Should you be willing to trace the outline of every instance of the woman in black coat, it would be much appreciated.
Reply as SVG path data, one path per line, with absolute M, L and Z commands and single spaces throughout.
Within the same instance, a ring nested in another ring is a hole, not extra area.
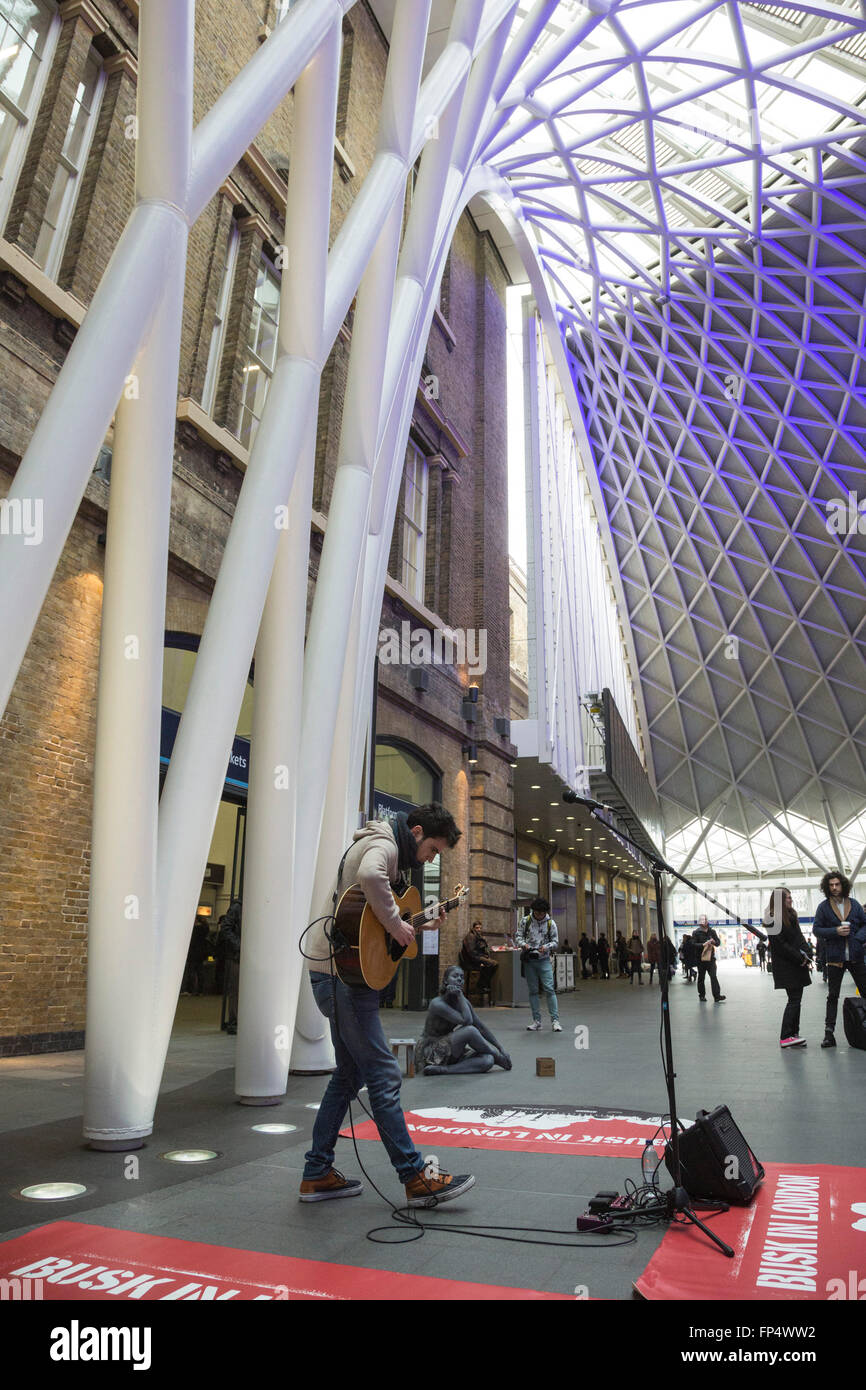
M 792 902 L 791 894 L 785 889 L 777 889 L 771 898 L 762 920 L 768 928 L 774 989 L 786 989 L 787 1001 L 782 1020 L 780 1042 L 782 1048 L 807 1046 L 798 1033 L 803 989 L 811 984 L 812 948 L 803 935 Z M 777 930 L 774 915 L 774 899 L 777 893 L 782 893 L 782 926 Z

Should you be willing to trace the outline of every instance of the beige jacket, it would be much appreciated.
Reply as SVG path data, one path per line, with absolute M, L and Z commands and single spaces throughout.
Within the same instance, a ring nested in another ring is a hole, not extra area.
M 340 895 L 355 883 L 360 885 L 375 915 L 385 928 L 391 931 L 401 920 L 391 888 L 399 877 L 397 844 L 389 824 L 385 821 L 373 821 L 354 834 L 353 843 L 345 859 L 338 891 Z M 324 930 L 331 927 L 331 922 L 320 921 L 307 935 L 302 946 L 309 959 L 306 964 L 310 970 L 330 973 L 330 947 Z M 335 876 L 328 898 L 316 906 L 315 917 L 328 918 L 333 911 L 331 894 L 336 884 L 336 865 Z

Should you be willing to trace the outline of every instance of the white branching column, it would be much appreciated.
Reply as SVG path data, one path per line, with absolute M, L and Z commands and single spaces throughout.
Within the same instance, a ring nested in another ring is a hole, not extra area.
M 297 798 L 298 727 L 291 713 L 300 705 L 318 400 L 318 381 L 309 406 L 308 429 L 302 444 L 257 643 L 239 994 L 236 1090 L 249 1103 L 274 1101 L 285 1092 L 290 1046 L 288 991 L 297 981 L 297 941 L 288 910 L 286 872 L 293 852 Z M 339 31 L 335 26 L 295 88 L 295 117 L 286 222 L 288 262 L 282 276 L 279 354 L 323 364 L 322 330 L 327 272 L 333 142 L 339 66 Z M 331 1062 L 327 1045 L 322 1063 Z
M 167 229 L 158 286 L 150 286 L 158 307 L 117 411 L 105 563 L 94 776 L 94 811 L 89 925 L 84 1134 L 95 1148 L 129 1147 L 151 1131 L 153 1109 L 147 1090 L 151 1044 L 151 993 L 141 982 L 153 979 L 156 968 L 156 852 L 162 663 L 173 451 L 187 234 L 186 203 L 192 132 L 193 52 L 193 0 L 153 0 L 144 8 L 140 30 L 136 186 L 138 205 L 158 205 Z
M 305 652 L 303 696 L 300 724 L 300 786 L 303 790 L 304 811 L 297 821 L 291 897 L 296 940 L 309 919 L 315 867 L 329 774 L 335 726 L 355 592 L 362 559 L 378 435 L 378 426 L 403 210 L 400 194 L 408 171 L 431 0 L 420 0 L 413 6 L 396 8 L 376 155 L 384 183 L 393 189 L 390 206 L 358 292 L 336 474 Z M 341 839 L 345 821 L 345 795 L 336 832 Z M 302 958 L 298 954 L 295 988 L 297 994 Z

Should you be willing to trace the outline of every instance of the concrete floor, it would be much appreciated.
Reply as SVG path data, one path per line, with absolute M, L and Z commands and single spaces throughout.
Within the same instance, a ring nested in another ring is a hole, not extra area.
M 307 1106 L 321 1099 L 325 1078 L 290 1078 L 289 1093 L 280 1106 L 257 1110 L 238 1105 L 233 1095 L 233 1040 L 218 1030 L 219 1000 L 182 998 L 179 1007 L 152 1137 L 138 1153 L 138 1176 L 125 1176 L 125 1156 L 87 1150 L 81 1132 L 83 1052 L 0 1060 L 0 1128 L 5 1132 L 0 1159 L 0 1238 L 6 1239 L 53 1220 L 72 1220 L 216 1244 L 360 1266 L 572 1294 L 582 1284 L 593 1298 L 626 1299 L 662 1236 L 662 1228 L 646 1230 L 629 1246 L 561 1249 L 510 1244 L 442 1231 L 404 1245 L 374 1244 L 365 1238 L 370 1227 L 389 1225 L 390 1211 L 367 1183 L 361 1198 L 303 1206 L 295 1199 L 315 1115 Z M 840 1026 L 836 1051 L 821 1051 L 825 987 L 819 977 L 805 995 L 801 1028 L 809 1048 L 781 1053 L 778 1041 L 784 994 L 774 991 L 769 977 L 735 962 L 721 962 L 719 973 L 726 1003 L 702 1005 L 678 974 L 671 987 L 678 1109 L 685 1118 L 725 1102 L 759 1159 L 861 1166 L 866 1148 L 866 1125 L 860 1097 L 866 1074 L 866 1053 L 849 1050 Z M 476 1077 L 416 1078 L 403 1083 L 404 1107 L 434 1103 L 631 1107 L 663 1114 L 668 1109 L 659 1055 L 659 989 L 614 980 L 581 982 L 578 992 L 559 997 L 563 1034 L 541 1033 L 527 1033 L 528 1010 L 488 1009 L 484 1018 L 515 1061 L 513 1070 Z M 465 1199 L 422 1217 L 427 1222 L 557 1228 L 570 1233 L 593 1192 L 641 1180 L 636 1158 L 565 1156 L 446 1148 L 439 1157 L 446 1171 L 476 1173 L 477 1185 Z M 50 1180 L 81 1181 L 90 1189 L 80 1199 L 37 1206 L 13 1195 L 25 1184 Z M 359 1153 L 369 1176 L 396 1204 L 403 1195 L 380 1143 L 358 1141 Z M 194 1173 L 161 1160 L 163 1151 L 184 1146 L 215 1148 L 221 1157 Z M 408 1036 L 420 1030 L 421 1015 L 382 1011 L 386 1034 Z M 290 1136 L 253 1133 L 252 1124 L 277 1119 L 299 1126 Z M 361 1176 L 350 1140 L 341 1140 L 336 1163 L 349 1175 Z M 556 1078 L 535 1077 L 537 1055 L 557 1056 Z M 578 1023 L 589 1027 L 589 1048 L 575 1051 L 572 1038 Z

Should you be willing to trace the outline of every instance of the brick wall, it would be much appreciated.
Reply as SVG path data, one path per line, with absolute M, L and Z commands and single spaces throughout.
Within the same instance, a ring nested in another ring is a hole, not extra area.
M 418 410 L 418 426 L 430 452 L 441 449 L 444 462 L 433 483 L 426 600 L 438 617 L 462 628 L 488 628 L 488 671 L 480 678 L 479 765 L 473 774 L 462 751 L 469 734 L 459 706 L 469 680 L 465 669 L 433 670 L 430 693 L 420 698 L 401 667 L 381 672 L 377 732 L 401 737 L 425 750 L 442 771 L 443 796 L 464 834 L 445 862 L 443 885 L 471 881 L 470 900 L 449 918 L 442 939 L 443 959 L 453 959 L 471 914 L 482 908 L 489 932 L 506 931 L 512 888 L 512 793 L 507 741 L 493 732 L 493 717 L 508 714 L 508 600 L 504 417 L 504 276 L 491 244 L 465 214 L 456 231 L 445 299 L 451 334 L 435 323 L 428 347 L 429 366 L 442 383 L 437 420 L 466 443 L 463 457 Z M 105 526 L 110 487 L 91 478 L 0 729 L 0 844 L 0 1055 L 81 1045 L 84 1024 L 87 907 L 95 710 Z M 242 360 L 257 259 L 262 245 L 272 250 L 282 242 L 284 210 L 274 184 L 243 160 L 191 230 L 185 289 L 179 394 L 200 402 L 231 220 L 240 218 L 250 245 L 239 252 L 236 299 L 224 349 L 235 364 Z M 99 281 L 133 202 L 135 148 L 126 119 L 134 112 L 136 32 L 122 3 L 104 0 L 107 82 L 88 163 L 84 172 L 58 282 L 87 305 Z M 239 468 L 188 424 L 181 424 L 175 442 L 166 628 L 200 634 L 243 477 Z M 0 285 L 0 492 L 5 494 L 74 334 L 28 296 L 20 281 Z M 351 9 L 351 64 L 344 62 L 340 86 L 341 142 L 356 168 L 353 178 L 334 161 L 331 231 L 332 242 L 372 162 L 387 52 L 377 24 L 364 0 Z M 255 50 L 259 18 L 256 7 L 197 0 L 196 121 Z M 351 310 L 322 377 L 314 506 L 327 513 L 336 468 L 352 322 Z M 50 148 L 65 128 L 60 100 L 40 114 L 40 143 L 24 175 L 10 237 L 33 237 Z M 284 167 L 291 140 L 293 99 L 289 94 L 255 142 L 269 163 Z M 240 388 L 237 371 L 220 383 L 214 418 L 235 432 Z M 91 40 L 78 26 L 67 33 L 58 91 L 86 52 Z M 383 622 L 418 621 L 392 598 L 383 607 Z M 317 571 L 321 537 L 311 539 L 310 596 Z

